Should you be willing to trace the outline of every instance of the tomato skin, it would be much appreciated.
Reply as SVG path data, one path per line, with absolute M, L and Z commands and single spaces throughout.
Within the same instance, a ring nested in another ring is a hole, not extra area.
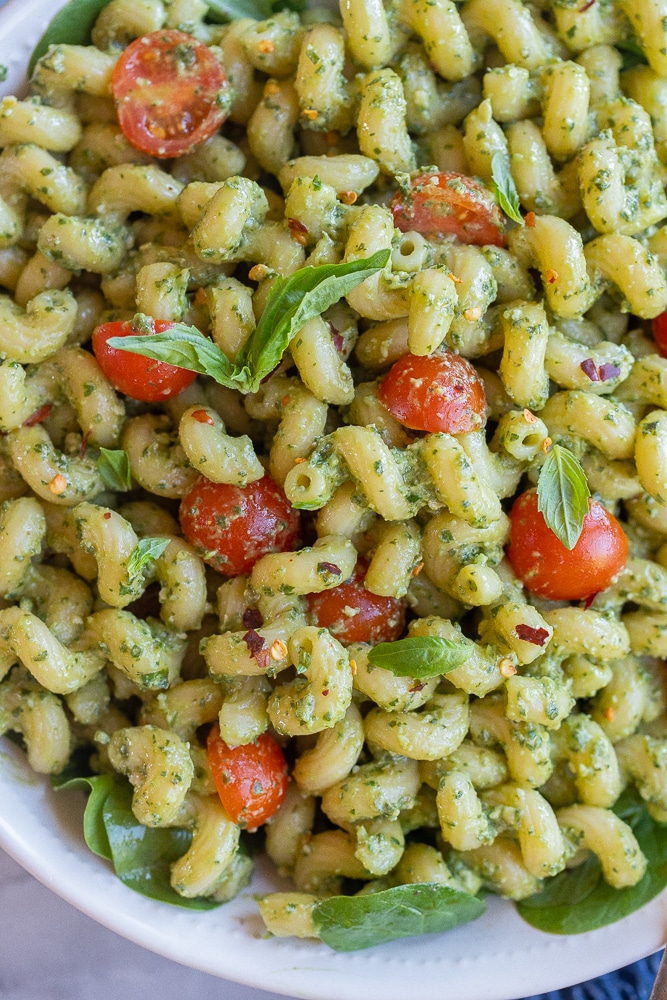
M 581 536 L 572 550 L 568 550 L 547 526 L 542 513 L 538 511 L 538 499 L 536 490 L 529 490 L 517 498 L 511 510 L 508 557 L 514 571 L 528 589 L 539 596 L 554 600 L 583 600 L 605 589 L 625 565 L 628 555 L 628 539 L 618 521 L 597 500 L 590 500 Z
M 209 763 L 219 797 L 231 821 L 252 832 L 263 824 L 277 811 L 285 796 L 289 781 L 285 758 L 279 745 L 269 733 L 264 733 L 251 743 L 230 748 L 221 738 L 219 727 L 216 723 L 208 734 L 207 747 Z
M 344 645 L 356 642 L 376 643 L 398 639 L 403 631 L 405 619 L 405 603 L 398 599 L 376 595 L 365 589 L 363 585 L 367 567 L 360 559 L 352 577 L 341 585 L 330 590 L 306 596 L 309 620 L 315 625 L 328 628 L 337 639 Z M 346 607 L 351 610 L 358 610 L 357 614 L 351 616 L 344 611 Z
M 130 143 L 144 152 L 159 158 L 173 158 L 192 152 L 215 133 L 227 116 L 228 82 L 223 68 L 211 50 L 192 36 L 179 30 L 159 30 L 136 39 L 122 53 L 114 69 L 111 86 L 121 129 Z
M 97 360 L 103 372 L 117 390 L 135 399 L 146 402 L 158 402 L 175 397 L 195 380 L 196 373 L 165 363 L 110 347 L 107 342 L 110 338 L 147 334 L 146 327 L 136 328 L 131 321 L 116 321 L 101 325 L 94 330 L 92 337 L 92 347 Z M 152 322 L 152 333 L 159 334 L 171 328 L 174 324 L 168 321 L 156 320 Z
M 653 335 L 659 354 L 663 357 L 667 357 L 667 311 L 654 318 L 652 322 L 652 329 Z
M 270 476 L 267 475 L 243 488 L 231 485 L 215 483 L 201 477 L 182 499 L 180 507 L 180 521 L 184 536 L 208 564 L 223 575 L 232 576 L 248 573 L 259 558 L 268 553 L 292 550 L 300 536 L 300 514 L 291 507 L 280 486 Z
M 452 172 L 436 172 L 417 176 L 411 179 L 411 191 L 406 197 L 401 191 L 395 195 L 390 204 L 395 226 L 403 232 L 415 231 L 432 237 L 454 235 L 462 242 L 468 244 L 506 246 L 503 215 L 492 194 L 483 184 L 468 176 Z
M 415 430 L 461 434 L 480 428 L 484 424 L 486 416 L 486 402 L 483 384 L 471 364 L 463 358 L 446 350 L 431 355 L 423 356 L 408 354 L 396 361 L 379 386 L 378 397 L 392 415 L 405 426 Z

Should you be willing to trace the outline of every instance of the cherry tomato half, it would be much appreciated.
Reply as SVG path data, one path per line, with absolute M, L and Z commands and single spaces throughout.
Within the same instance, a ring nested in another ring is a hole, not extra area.
M 396 194 L 390 204 L 395 226 L 403 232 L 415 231 L 428 236 L 443 236 L 453 234 L 462 242 L 468 244 L 506 246 L 503 215 L 492 194 L 483 184 L 468 176 L 452 172 L 422 174 L 412 179 L 410 192 L 406 197 L 401 191 Z
M 300 514 L 291 507 L 280 486 L 266 474 L 262 479 L 241 488 L 233 485 L 213 483 L 202 476 L 182 499 L 180 507 L 180 520 L 184 536 L 206 562 L 223 575 L 230 576 L 248 573 L 259 558 L 267 553 L 291 550 L 300 537 Z
M 652 327 L 653 335 L 659 354 L 663 357 L 667 357 L 667 311 L 654 318 L 652 322 Z
M 538 511 L 538 498 L 535 490 L 528 490 L 515 501 L 510 514 L 510 529 L 508 555 L 512 567 L 527 589 L 543 597 L 554 600 L 582 600 L 605 589 L 625 565 L 628 555 L 628 539 L 618 521 L 597 500 L 590 500 L 581 536 L 572 550 L 568 550 L 547 526 L 542 513 Z
M 229 101 L 229 89 L 224 69 L 210 48 L 185 32 L 174 30 L 159 30 L 136 39 L 122 53 L 114 69 L 111 86 L 121 129 L 130 143 L 144 152 L 159 158 L 172 158 L 190 153 L 215 133 L 227 116 Z
M 262 825 L 277 811 L 285 796 L 288 784 L 287 766 L 281 747 L 269 733 L 265 733 L 251 743 L 230 748 L 221 738 L 217 724 L 210 730 L 207 742 L 209 764 L 220 799 L 228 815 L 233 822 L 251 831 Z
M 328 628 L 341 643 L 365 642 L 374 644 L 398 639 L 403 632 L 405 617 L 405 605 L 403 601 L 393 598 L 376 595 L 365 589 L 363 583 L 367 566 L 359 560 L 352 578 L 331 590 L 307 596 L 308 617 L 316 626 Z
M 395 363 L 380 384 L 378 395 L 381 401 L 394 417 L 408 428 L 430 432 L 443 432 L 461 435 L 484 425 L 486 414 L 486 402 L 483 384 L 472 365 L 463 358 L 448 351 L 425 356 L 406 354 Z
M 103 372 L 117 390 L 135 399 L 146 402 L 157 402 L 174 397 L 194 381 L 196 373 L 142 356 L 110 347 L 107 342 L 110 338 L 162 333 L 175 324 L 168 321 L 154 320 L 151 330 L 135 327 L 132 321 L 117 321 L 104 324 L 95 329 L 92 336 L 93 351 Z

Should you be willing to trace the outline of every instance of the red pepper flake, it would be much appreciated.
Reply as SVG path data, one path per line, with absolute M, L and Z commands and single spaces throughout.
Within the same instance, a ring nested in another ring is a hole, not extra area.
M 338 197 L 341 202 L 346 205 L 353 205 L 357 200 L 358 196 L 356 192 L 352 190 L 345 190 L 338 193 Z
M 416 681 L 408 690 L 412 693 L 416 693 L 422 690 L 426 687 L 425 683 L 420 681 Z
M 526 624 L 518 624 L 515 629 L 515 633 L 519 639 L 541 647 L 545 645 L 545 643 L 549 637 L 549 633 L 547 629 L 541 628 L 534 628 Z
M 588 10 L 595 4 L 596 0 L 588 0 L 578 9 L 577 13 L 584 13 Z
M 191 414 L 192 418 L 196 421 L 203 424 L 207 424 L 211 426 L 214 426 L 215 421 L 207 411 L 203 409 L 198 409 Z
M 108 511 L 103 514 L 103 518 L 106 520 L 112 519 L 111 518 L 111 512 Z
M 606 708 L 604 714 L 606 719 L 611 723 L 614 719 L 616 714 L 614 708 L 610 706 Z
M 323 696 L 328 696 L 330 692 L 328 688 L 327 689 L 323 689 L 321 693 L 322 693 Z
M 548 284 L 554 284 L 558 279 L 558 273 L 554 269 L 548 268 L 545 273 L 545 278 Z
M 49 403 L 45 404 L 36 411 L 24 422 L 23 426 L 28 427 L 32 427 L 41 423 L 48 418 L 52 410 L 52 404 Z
M 586 598 L 584 604 L 583 609 L 588 610 L 593 603 L 599 592 L 596 592 Z
M 331 332 L 334 345 L 338 353 L 340 353 L 344 350 L 345 346 L 345 341 L 343 337 L 335 326 L 329 321 L 329 325 Z
M 270 660 L 270 656 L 269 651 L 266 647 L 266 640 L 253 629 L 250 629 L 244 634 L 243 639 L 251 655 L 261 667 L 268 667 Z
M 611 363 L 605 363 L 598 368 L 599 379 L 604 382 L 605 381 L 618 377 L 622 371 L 617 366 Z
M 88 431 L 86 431 L 82 438 L 80 449 L 80 458 L 82 459 L 85 457 L 91 432 L 90 428 Z
M 535 227 L 536 223 L 536 217 L 535 212 L 529 211 L 524 218 L 525 225 L 530 228 Z
M 303 246 L 307 245 L 308 228 L 298 220 L 294 218 L 288 218 L 287 223 L 291 233 L 295 240 Z
M 328 562 L 320 562 L 317 566 L 317 571 L 321 573 L 326 573 L 337 576 L 342 576 L 342 572 L 340 568 L 336 565 L 332 563 Z
M 581 369 L 591 381 L 600 381 L 600 375 L 593 359 L 591 358 L 587 358 L 580 363 Z
M 242 625 L 248 630 L 255 630 L 263 625 L 263 617 L 259 609 L 247 607 L 244 611 L 242 617 Z

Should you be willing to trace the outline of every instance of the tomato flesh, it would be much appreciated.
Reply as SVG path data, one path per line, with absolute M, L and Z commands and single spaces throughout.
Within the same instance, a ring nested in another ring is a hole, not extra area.
M 583 600 L 605 589 L 625 565 L 628 555 L 628 539 L 618 521 L 597 500 L 590 500 L 581 536 L 572 550 L 568 550 L 548 527 L 539 509 L 536 490 L 529 490 L 515 501 L 511 511 L 508 556 L 514 571 L 528 589 L 539 596 L 554 600 Z
M 483 184 L 468 176 L 452 172 L 439 172 L 419 175 L 412 179 L 410 193 L 397 192 L 390 204 L 395 226 L 403 232 L 415 231 L 431 237 L 454 235 L 462 242 L 468 244 L 506 246 L 503 215 L 492 194 Z
M 363 583 L 367 566 L 360 560 L 351 579 L 336 587 L 321 593 L 308 595 L 307 600 L 309 620 L 315 625 L 327 628 L 344 645 L 356 642 L 376 643 L 398 639 L 403 631 L 405 619 L 405 603 L 398 599 L 376 595 L 365 589 Z
M 233 822 L 251 831 L 262 825 L 277 811 L 285 796 L 288 784 L 287 764 L 280 746 L 269 733 L 265 733 L 252 743 L 231 747 L 222 740 L 217 723 L 210 731 L 207 742 L 208 759 L 218 794 L 227 813 Z
M 210 48 L 187 33 L 177 30 L 159 30 L 136 39 L 122 53 L 114 69 L 111 86 L 121 129 L 130 143 L 144 152 L 159 158 L 172 158 L 190 153 L 215 133 L 227 116 L 228 100 L 228 85 L 224 69 Z
M 483 384 L 471 364 L 463 358 L 447 350 L 426 356 L 406 354 L 394 364 L 379 386 L 379 398 L 392 415 L 405 426 L 415 430 L 461 434 L 480 428 L 485 422 L 486 402 Z
M 92 336 L 93 351 L 103 372 L 117 390 L 135 399 L 146 402 L 159 402 L 176 396 L 194 381 L 196 373 L 162 362 L 111 347 L 107 343 L 110 338 L 163 333 L 175 324 L 168 321 L 154 320 L 150 329 L 136 327 L 132 321 L 117 321 L 104 324 L 95 329 Z
M 280 486 L 270 476 L 266 476 L 242 488 L 233 485 L 214 483 L 201 477 L 182 499 L 180 507 L 180 521 L 184 536 L 206 562 L 223 575 L 232 576 L 248 573 L 259 558 L 268 553 L 292 550 L 300 536 L 300 514 L 291 507 Z
M 663 357 L 667 357 L 667 311 L 654 318 L 652 322 L 652 327 L 653 335 L 659 354 Z

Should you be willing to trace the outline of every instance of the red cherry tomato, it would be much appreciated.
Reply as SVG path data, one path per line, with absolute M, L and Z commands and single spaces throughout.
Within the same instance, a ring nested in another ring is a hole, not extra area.
M 190 153 L 215 133 L 227 116 L 228 102 L 228 85 L 224 69 L 210 48 L 185 32 L 174 30 L 159 30 L 136 39 L 122 53 L 114 69 L 111 86 L 121 129 L 130 143 L 144 152 L 159 158 L 172 158 Z
M 405 618 L 405 605 L 403 601 L 394 598 L 378 596 L 365 589 L 363 583 L 367 566 L 360 561 L 350 579 L 337 587 L 320 593 L 308 595 L 307 600 L 309 618 L 315 625 L 328 628 L 341 643 L 365 642 L 374 644 L 399 638 L 403 631 Z
M 492 194 L 483 184 L 468 176 L 452 172 L 423 174 L 412 179 L 410 192 L 407 196 L 400 192 L 395 195 L 390 204 L 396 227 L 403 232 L 414 231 L 430 236 L 443 236 L 454 234 L 462 242 L 468 244 L 506 246 L 503 215 Z
M 230 748 L 221 738 L 217 723 L 210 731 L 207 742 L 209 764 L 220 799 L 231 820 L 237 824 L 252 831 L 262 825 L 277 811 L 285 796 L 288 784 L 287 766 L 281 747 L 270 734 L 265 733 L 251 743 Z
M 659 354 L 663 357 L 667 357 L 667 312 L 659 315 L 653 319 L 652 324 L 653 335 Z
M 134 335 L 144 335 L 148 332 L 159 334 L 175 325 L 169 321 L 154 320 L 150 332 L 144 327 L 135 327 L 131 321 L 117 321 L 104 324 L 95 329 L 92 336 L 92 347 L 101 369 L 117 390 L 135 399 L 146 402 L 158 402 L 174 397 L 194 381 L 196 373 L 142 356 L 110 347 L 107 342 L 111 337 L 124 337 Z
M 292 550 L 300 536 L 300 515 L 290 505 L 281 487 L 266 474 L 263 478 L 242 488 L 233 485 L 213 483 L 202 476 L 182 499 L 180 507 L 180 520 L 184 536 L 208 564 L 224 575 L 231 576 L 248 573 L 259 558 L 267 553 Z
M 530 490 L 518 497 L 511 510 L 508 556 L 514 571 L 528 589 L 542 597 L 554 600 L 582 600 L 605 589 L 623 568 L 628 558 L 628 539 L 618 521 L 597 500 L 590 500 L 581 536 L 572 550 L 568 550 L 548 527 L 537 506 L 538 502 L 536 490 Z
M 417 430 L 461 434 L 481 427 L 485 423 L 486 403 L 483 385 L 472 365 L 463 358 L 448 351 L 425 356 L 406 354 L 396 362 L 380 384 L 378 397 L 392 415 L 406 427 Z

